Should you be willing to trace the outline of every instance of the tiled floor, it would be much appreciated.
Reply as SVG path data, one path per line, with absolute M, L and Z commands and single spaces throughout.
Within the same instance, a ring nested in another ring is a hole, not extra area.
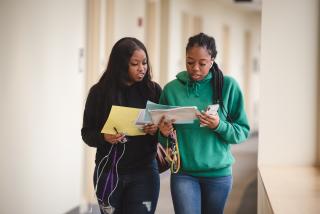
M 166 172 L 160 175 L 160 194 L 156 211 L 156 214 L 174 214 L 171 196 L 170 191 L 170 176 L 169 171 Z
M 254 134 L 248 141 L 238 145 L 233 145 L 232 150 L 234 156 L 236 160 L 235 164 L 233 166 L 233 174 L 234 178 L 233 182 L 233 189 L 230 196 L 225 210 L 225 214 L 257 214 L 257 160 L 258 140 L 258 136 Z

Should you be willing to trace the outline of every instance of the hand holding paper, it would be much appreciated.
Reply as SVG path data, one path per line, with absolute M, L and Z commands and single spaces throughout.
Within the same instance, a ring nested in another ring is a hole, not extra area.
M 129 136 L 146 135 L 145 131 L 146 132 L 152 135 L 154 133 L 161 118 L 163 115 L 168 120 L 175 120 L 174 124 L 175 123 L 180 124 L 187 124 L 193 123 L 194 120 L 197 119 L 196 114 L 198 112 L 197 108 L 193 106 L 185 107 L 179 107 L 164 105 L 156 104 L 148 101 L 147 105 L 147 109 L 143 109 L 127 107 L 119 106 L 112 106 L 109 116 L 100 133 L 113 134 L 121 133 Z M 146 125 L 152 123 L 155 125 L 146 126 Z M 142 130 L 143 126 L 144 124 L 144 131 Z
M 117 133 L 119 134 L 109 134 L 103 133 L 104 136 L 104 140 L 112 144 L 123 143 L 127 141 L 126 136 L 123 134 Z
M 142 109 L 134 108 L 119 106 L 115 106 L 113 105 L 110 112 L 109 116 L 102 130 L 101 129 L 101 133 L 111 134 L 115 134 L 120 133 L 130 136 L 144 135 L 146 134 L 135 125 L 136 119 L 137 119 L 139 114 Z M 117 133 L 115 130 L 116 127 Z

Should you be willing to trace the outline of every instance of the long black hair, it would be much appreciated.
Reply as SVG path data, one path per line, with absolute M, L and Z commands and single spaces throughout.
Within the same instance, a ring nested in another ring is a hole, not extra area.
M 106 69 L 97 84 L 99 86 L 106 92 L 106 98 L 109 103 L 114 104 L 120 104 L 119 96 L 118 95 L 122 88 L 126 87 L 126 83 L 130 80 L 128 72 L 130 59 L 136 50 L 143 50 L 146 55 L 147 70 L 145 75 L 142 81 L 137 83 L 139 90 L 146 99 L 154 100 L 156 95 L 154 84 L 151 80 L 151 69 L 150 65 L 149 58 L 146 48 L 142 42 L 135 38 L 131 37 L 124 37 L 116 42 L 113 47 L 110 54 L 108 64 Z
M 213 104 L 219 104 L 222 109 L 222 113 L 225 113 L 226 118 L 228 118 L 230 122 L 232 120 L 229 115 L 224 106 L 223 101 L 223 94 L 224 76 L 222 71 L 217 64 L 214 59 L 216 58 L 217 52 L 215 40 L 213 37 L 209 36 L 204 33 L 200 33 L 195 35 L 189 38 L 188 43 L 186 47 L 186 52 L 190 50 L 193 47 L 202 47 L 206 49 L 211 57 L 212 60 L 214 61 L 212 66 L 209 71 L 210 72 L 212 73 L 212 77 L 211 81 L 213 89 L 213 95 L 212 100 Z

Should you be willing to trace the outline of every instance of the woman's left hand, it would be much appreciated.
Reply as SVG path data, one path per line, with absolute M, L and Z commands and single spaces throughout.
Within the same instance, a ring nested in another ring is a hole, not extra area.
M 155 135 L 158 129 L 158 126 L 154 124 L 150 123 L 152 124 L 147 124 L 143 126 L 143 132 L 144 132 L 150 135 Z
M 200 122 L 201 125 L 204 126 L 208 127 L 212 129 L 214 129 L 218 127 L 220 120 L 219 116 L 218 114 L 214 115 L 210 115 L 205 112 L 201 112 L 203 113 L 197 113 L 197 117 L 199 118 Z

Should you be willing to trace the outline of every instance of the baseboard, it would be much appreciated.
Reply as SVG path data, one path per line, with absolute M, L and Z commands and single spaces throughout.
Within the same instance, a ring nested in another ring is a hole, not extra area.
M 66 214 L 100 214 L 99 206 L 96 204 L 85 204 L 87 205 L 82 205 L 80 208 L 80 205 L 76 207 L 65 213 Z

